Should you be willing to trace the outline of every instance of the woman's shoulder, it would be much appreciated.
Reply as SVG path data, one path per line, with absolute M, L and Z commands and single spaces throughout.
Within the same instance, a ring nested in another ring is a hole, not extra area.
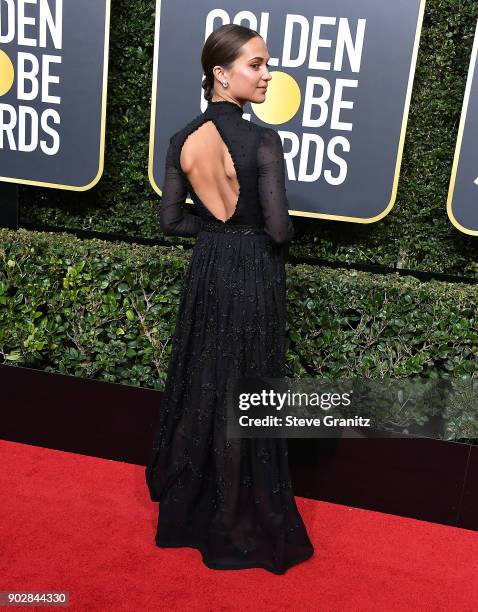
M 267 126 L 261 125 L 252 121 L 244 120 L 244 124 L 247 130 L 254 136 L 254 140 L 256 145 L 264 143 L 265 144 L 277 142 L 278 138 L 280 142 L 280 138 L 276 130 Z
M 282 149 L 282 141 L 278 133 L 275 129 L 268 126 L 264 126 L 255 124 L 256 128 L 255 132 L 256 136 L 256 145 L 258 150 L 275 150 Z
M 201 113 L 188 122 L 185 126 L 180 129 L 173 134 L 171 136 L 169 140 L 170 143 L 178 142 L 181 138 L 187 135 L 202 123 L 204 119 L 204 115 L 205 114 Z
M 275 129 L 268 126 L 258 126 L 260 129 L 260 135 L 262 139 L 271 141 L 275 141 L 280 140 L 280 137 L 278 133 Z

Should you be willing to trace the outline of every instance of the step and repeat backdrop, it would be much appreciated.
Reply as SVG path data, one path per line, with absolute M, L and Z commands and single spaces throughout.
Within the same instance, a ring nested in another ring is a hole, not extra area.
M 73 190 L 88 190 L 100 180 L 103 169 L 106 110 L 108 49 L 110 10 L 110 0 L 0 0 L 0 181 L 11 182 Z
M 150 166 L 150 181 L 159 194 L 163 177 L 164 158 L 169 136 L 206 107 L 201 88 L 202 73 L 199 62 L 200 50 L 204 41 L 213 30 L 225 23 L 237 23 L 257 30 L 268 44 L 272 77 L 264 104 L 246 104 L 244 118 L 277 129 L 282 139 L 288 180 L 287 187 L 291 214 L 364 223 L 376 222 L 390 212 L 395 201 L 425 0 L 386 1 L 368 0 L 303 0 L 290 11 L 290 3 L 257 2 L 258 10 L 242 10 L 242 3 L 236 1 L 222 2 L 220 9 L 214 0 L 205 0 L 194 5 L 184 0 L 162 0 L 157 7 L 152 126 L 152 148 Z M 188 32 L 178 46 L 178 32 Z
M 472 235 L 478 235 L 478 83 L 477 64 L 478 40 L 478 23 L 477 23 L 465 92 L 461 118 L 460 122 L 449 190 L 447 206 L 448 215 L 452 223 L 462 232 Z
M 370 224 L 384 218 L 394 208 L 426 0 L 321 0 L 301 0 L 292 11 L 287 3 L 258 2 L 245 10 L 236 0 L 190 2 L 185 0 L 157 0 L 150 122 L 148 173 L 152 188 L 161 196 L 166 151 L 170 136 L 206 108 L 202 87 L 201 49 L 208 35 L 223 24 L 236 23 L 257 30 L 268 44 L 272 77 L 264 104 L 246 104 L 244 119 L 277 129 L 283 143 L 288 195 L 291 215 Z M 89 190 L 101 179 L 104 159 L 110 8 L 110 0 L 0 0 L 0 181 L 79 191 Z M 446 209 L 451 222 L 463 233 L 478 234 L 478 170 L 476 166 L 478 127 L 478 80 L 476 76 L 477 34 L 474 42 L 454 160 Z

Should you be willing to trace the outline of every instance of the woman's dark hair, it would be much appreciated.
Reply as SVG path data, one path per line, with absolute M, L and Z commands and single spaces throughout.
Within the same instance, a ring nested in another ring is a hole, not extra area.
M 213 70 L 214 66 L 219 65 L 226 70 L 230 69 L 233 63 L 240 54 L 240 48 L 251 39 L 259 35 L 258 32 L 244 26 L 233 24 L 225 24 L 212 32 L 206 40 L 202 51 L 201 60 L 203 71 L 205 76 L 202 82 L 202 87 L 205 91 L 205 99 L 209 101 L 212 99 L 212 94 L 214 86 L 214 77 Z

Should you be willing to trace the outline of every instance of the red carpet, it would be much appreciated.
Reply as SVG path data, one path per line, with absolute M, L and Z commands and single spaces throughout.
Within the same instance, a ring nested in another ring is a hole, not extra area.
M 70 593 L 70 610 L 107 611 L 237 611 L 247 609 L 274 612 L 295 610 L 318 611 L 447 611 L 451 610 L 474 611 L 478 610 L 478 533 L 349 507 L 297 498 L 298 505 L 316 549 L 315 556 L 278 577 L 262 569 L 218 571 L 209 569 L 202 564 L 200 553 L 193 549 L 159 549 L 154 544 L 157 504 L 150 502 L 144 482 L 143 467 L 9 442 L 0 441 L 2 512 L 0 590 L 64 590 Z M 58 610 L 62 607 L 38 606 L 29 609 Z

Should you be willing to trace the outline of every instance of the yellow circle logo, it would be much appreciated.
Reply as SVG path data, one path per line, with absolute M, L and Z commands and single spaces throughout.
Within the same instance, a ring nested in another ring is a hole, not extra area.
M 14 79 L 14 68 L 12 63 L 8 55 L 4 51 L 0 50 L 0 96 L 2 96 L 8 92 L 12 86 Z
M 300 106 L 301 98 L 301 94 L 299 86 L 293 77 L 286 73 L 279 71 L 271 73 L 272 79 L 268 82 L 268 86 L 266 96 L 266 100 L 260 104 L 251 103 L 251 106 L 256 116 L 265 123 L 276 125 L 288 122 L 295 115 Z

